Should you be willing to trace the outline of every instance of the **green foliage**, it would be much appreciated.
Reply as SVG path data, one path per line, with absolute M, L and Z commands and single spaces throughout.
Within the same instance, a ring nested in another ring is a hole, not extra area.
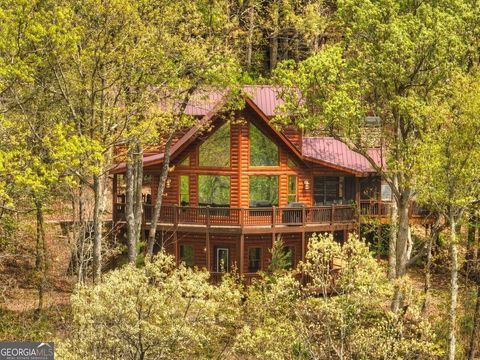
M 246 301 L 244 306 L 243 315 L 244 324 L 237 334 L 234 346 L 234 352 L 240 356 L 251 357 L 255 359 L 296 359 L 296 354 L 303 352 L 304 344 L 300 330 L 302 325 L 296 313 L 297 308 L 299 304 L 301 291 L 299 282 L 295 278 L 293 273 L 288 273 L 277 273 L 273 282 L 270 276 L 263 277 L 248 288 L 246 294 Z
M 74 314 L 74 331 L 71 338 L 60 349 L 61 358 L 72 359 L 164 358 L 173 359 L 196 358 L 200 359 L 220 356 L 233 335 L 240 308 L 240 290 L 230 279 L 218 286 L 209 285 L 208 279 L 210 274 L 181 266 L 177 268 L 172 257 L 160 253 L 154 261 L 148 263 L 141 269 L 128 265 L 109 274 L 103 283 L 94 287 L 79 287 L 71 300 Z
M 416 171 L 418 175 L 418 200 L 435 210 L 447 215 L 454 209 L 464 209 L 472 206 L 475 201 L 480 197 L 480 166 L 480 120 L 478 116 L 480 109 L 480 101 L 477 95 L 480 90 L 480 77 L 477 68 L 470 75 L 457 75 L 442 91 L 435 94 L 435 101 L 427 110 L 428 124 L 422 143 L 418 150 L 419 159 L 416 165 Z
M 342 36 L 340 41 L 329 44 L 320 52 L 299 63 L 288 61 L 280 65 L 277 72 L 277 79 L 286 89 L 287 102 L 284 109 L 284 120 L 288 122 L 292 114 L 297 115 L 299 125 L 313 132 L 326 130 L 331 134 L 342 139 L 351 147 L 367 155 L 367 149 L 381 145 L 385 148 L 384 156 L 388 166 L 383 172 L 389 180 L 394 174 L 398 175 L 401 188 L 412 186 L 416 175 L 413 164 L 421 138 L 421 134 L 428 121 L 426 114 L 428 108 L 434 101 L 433 93 L 446 87 L 448 82 L 457 71 L 463 71 L 468 60 L 469 38 L 464 36 L 473 26 L 467 19 L 475 15 L 468 1 L 435 1 L 385 0 L 377 1 L 343 0 L 337 3 L 338 8 L 335 14 L 335 23 Z M 372 131 L 365 132 L 364 121 L 366 115 L 375 115 L 381 118 L 379 137 L 372 136 Z
M 290 249 L 284 247 L 284 243 L 280 236 L 275 239 L 273 246 L 270 250 L 271 256 L 271 260 L 268 268 L 268 272 L 274 274 L 281 272 L 285 270 L 289 270 L 292 263 L 292 257 L 293 255 Z
M 428 322 L 419 315 L 416 302 L 412 300 L 404 313 L 395 314 L 386 309 L 391 290 L 381 268 L 371 256 L 368 247 L 355 236 L 350 236 L 343 247 L 334 241 L 332 235 L 315 235 L 310 240 L 305 262 L 299 266 L 312 281 L 305 287 L 300 287 L 292 273 L 277 275 L 275 283 L 264 277 L 248 289 L 245 316 L 245 323 L 237 338 L 235 349 L 238 354 L 260 359 L 411 359 L 430 359 L 441 355 L 435 338 Z M 326 293 L 335 292 L 334 297 Z

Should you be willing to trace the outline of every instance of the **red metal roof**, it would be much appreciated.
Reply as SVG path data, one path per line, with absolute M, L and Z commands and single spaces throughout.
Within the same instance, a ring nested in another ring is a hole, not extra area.
M 269 85 L 248 85 L 243 87 L 243 89 L 246 94 L 262 111 L 267 117 L 271 117 L 275 115 L 275 108 L 279 105 L 285 103 L 279 96 L 279 90 L 280 88 Z M 192 116 L 204 116 L 213 109 L 225 93 L 220 91 L 213 91 L 209 92 L 204 92 L 196 94 L 193 97 L 189 102 L 185 110 L 185 113 Z
M 368 160 L 363 156 L 349 149 L 347 145 L 340 141 L 330 137 L 303 137 L 302 152 L 301 156 L 307 160 L 319 163 L 352 173 L 369 173 L 376 172 Z M 259 110 L 256 111 L 262 116 L 271 117 L 275 115 L 275 109 L 284 102 L 279 96 L 279 88 L 267 85 L 251 85 L 243 87 L 247 96 Z M 221 107 L 225 92 L 217 91 L 213 91 L 200 94 L 196 94 L 190 101 L 185 110 L 188 115 L 203 117 L 202 123 L 209 120 L 216 112 Z M 172 154 L 184 147 L 182 146 L 192 139 L 198 130 L 199 126 L 195 126 L 189 130 L 179 142 L 172 147 Z M 163 153 L 148 156 L 144 156 L 143 162 L 145 166 L 161 163 L 164 157 Z M 370 149 L 369 154 L 378 165 L 384 163 L 380 149 Z M 122 163 L 113 168 L 113 172 L 119 172 L 124 171 L 126 164 Z
M 323 163 L 332 165 L 343 169 L 361 173 L 377 172 L 366 158 L 360 154 L 352 150 L 344 143 L 331 137 L 304 137 L 302 147 L 302 155 L 308 159 L 313 160 L 317 160 Z M 379 165 L 383 163 L 380 149 L 369 149 L 369 155 L 374 159 L 375 163 Z

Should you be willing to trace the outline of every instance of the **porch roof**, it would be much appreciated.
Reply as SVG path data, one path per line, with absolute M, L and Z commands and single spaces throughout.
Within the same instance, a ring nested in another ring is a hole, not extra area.
M 331 137 L 303 137 L 302 154 L 305 159 L 315 162 L 317 161 L 328 166 L 329 165 L 348 171 L 352 171 L 356 173 L 372 173 L 376 171 L 366 157 L 352 150 L 344 143 Z M 368 154 L 375 162 L 379 166 L 384 163 L 382 154 L 380 148 L 373 148 L 368 151 Z

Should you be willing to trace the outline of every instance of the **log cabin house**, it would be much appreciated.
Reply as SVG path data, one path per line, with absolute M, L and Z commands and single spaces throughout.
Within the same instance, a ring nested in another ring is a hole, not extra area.
M 361 224 L 373 218 L 387 223 L 392 196 L 391 190 L 380 178 L 366 158 L 352 151 L 344 143 L 328 137 L 307 137 L 291 125 L 279 130 L 270 123 L 276 108 L 282 101 L 271 86 L 250 86 L 245 88 L 245 107 L 235 112 L 234 119 L 227 120 L 218 110 L 222 96 L 214 93 L 206 100 L 190 103 L 185 112 L 197 118 L 199 125 L 179 133 L 171 149 L 171 170 L 168 176 L 158 226 L 158 247 L 162 246 L 178 260 L 188 265 L 208 268 L 214 278 L 235 266 L 248 281 L 259 271 L 267 269 L 271 256 L 269 251 L 275 238 L 281 237 L 294 267 L 305 256 L 309 238 L 313 233 L 332 232 L 336 240 L 343 241 L 349 232 L 359 231 Z M 148 229 L 164 156 L 161 151 L 144 155 L 144 228 Z M 120 164 L 113 172 L 113 221 L 121 224 L 124 220 L 125 197 L 123 180 L 124 164 Z M 380 164 L 382 160 L 380 149 L 371 149 L 370 155 Z M 419 213 L 412 213 L 412 221 L 423 216 Z

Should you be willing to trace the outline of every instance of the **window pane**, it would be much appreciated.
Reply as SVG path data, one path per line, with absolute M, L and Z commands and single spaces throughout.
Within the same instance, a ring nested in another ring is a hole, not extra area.
M 199 206 L 208 206 L 206 205 L 221 207 L 230 207 L 230 176 L 200 175 L 199 176 L 199 185 L 198 183 L 199 191 Z
M 256 127 L 252 124 L 250 124 L 250 166 L 278 166 L 278 162 L 279 158 L 277 145 L 265 135 Z
M 183 206 L 188 206 L 189 204 L 189 176 L 185 175 L 181 175 L 180 178 L 180 205 Z
M 190 162 L 190 158 L 188 155 L 180 164 L 180 166 L 189 166 Z
M 291 168 L 295 168 L 297 167 L 295 162 L 289 157 L 288 156 L 287 162 L 287 166 Z
M 249 262 L 248 271 L 252 273 L 261 270 L 261 248 L 250 248 L 249 251 Z
M 180 260 L 185 263 L 187 267 L 193 267 L 194 265 L 194 250 L 192 245 L 180 245 Z
M 290 175 L 288 178 L 288 201 L 289 203 L 298 201 L 297 200 L 297 195 L 296 197 L 297 191 L 297 177 L 293 175 Z
M 381 186 L 381 200 L 384 201 L 391 201 L 392 199 L 392 190 L 389 184 L 387 183 L 382 183 Z
M 274 205 L 278 205 L 278 176 L 250 176 L 250 182 L 249 186 L 250 194 L 250 206 L 255 207 L 269 207 Z
M 378 199 L 378 191 L 380 187 L 380 182 L 381 184 L 380 178 L 376 177 L 365 177 L 367 178 L 362 178 L 360 181 L 360 193 L 361 199 Z
M 339 177 L 326 177 L 314 176 L 314 198 L 315 204 L 322 204 L 329 205 L 336 201 L 340 201 L 339 192 Z
M 230 124 L 226 123 L 214 132 L 199 148 L 199 166 L 228 167 L 230 166 Z

